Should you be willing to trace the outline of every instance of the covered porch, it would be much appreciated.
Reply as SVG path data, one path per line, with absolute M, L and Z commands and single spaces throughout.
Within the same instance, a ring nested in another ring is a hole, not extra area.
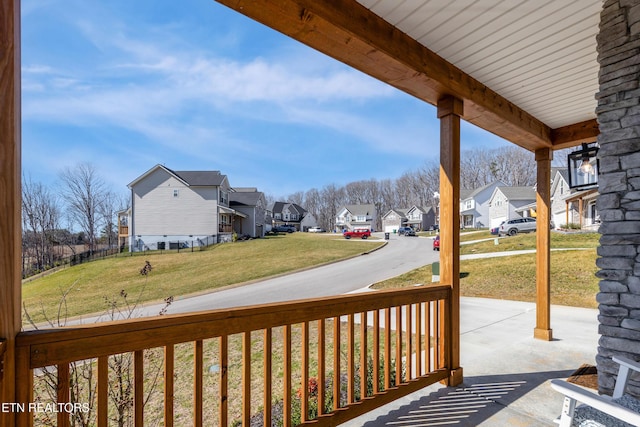
M 20 119 L 20 0 L 1 0 L 0 17 L 0 131 L 0 201 L 6 213 L 0 217 L 0 356 L 0 401 L 18 405 L 0 413 L 0 426 L 32 425 L 34 413 L 25 410 L 33 401 L 34 383 L 42 367 L 51 367 L 57 376 L 57 404 L 73 403 L 70 376 L 73 361 L 95 368 L 97 383 L 95 405 L 98 426 L 106 426 L 109 412 L 107 392 L 110 356 L 130 352 L 133 362 L 132 420 L 143 426 L 145 415 L 145 353 L 159 348 L 163 355 L 163 425 L 176 425 L 173 376 L 176 345 L 186 342 L 192 346 L 192 425 L 203 425 L 204 341 L 214 339 L 219 362 L 218 417 L 222 426 L 234 421 L 227 414 L 231 385 L 227 376 L 228 336 L 240 333 L 242 345 L 242 381 L 235 387 L 242 391 L 242 425 L 248 425 L 257 408 L 252 405 L 252 333 L 260 334 L 263 349 L 270 349 L 274 328 L 282 328 L 284 360 L 292 361 L 291 327 L 300 328 L 301 342 L 308 344 L 308 326 L 317 323 L 319 348 L 326 348 L 331 326 L 334 346 L 344 338 L 345 356 L 333 351 L 333 374 L 332 405 L 305 424 L 337 425 L 438 381 L 453 387 L 463 384 L 464 354 L 477 352 L 462 345 L 461 305 L 459 279 L 460 121 L 465 120 L 530 151 L 537 166 L 537 221 L 549 224 L 551 168 L 553 151 L 595 141 L 599 134 L 594 96 L 599 90 L 596 39 L 599 23 L 616 23 L 601 34 L 602 49 L 617 49 L 636 42 L 635 38 L 620 42 L 617 31 L 637 31 L 638 1 L 594 0 L 583 2 L 524 2 L 506 9 L 491 0 L 470 1 L 400 2 L 393 0 L 302 0 L 218 1 L 245 15 L 436 107 L 440 125 L 440 275 L 442 286 L 354 297 L 348 296 L 218 312 L 210 312 L 21 334 L 20 230 L 21 146 Z M 530 309 L 528 342 L 563 348 L 551 326 L 549 227 L 538 227 L 536 285 L 538 293 L 533 316 Z M 294 376 L 291 362 L 285 362 L 282 374 L 284 425 L 291 425 L 292 394 L 299 390 L 301 414 L 309 414 L 309 345 L 300 350 L 299 375 Z M 266 403 L 261 412 L 270 417 L 272 376 L 267 373 L 260 382 Z M 602 94 L 612 105 L 617 92 L 634 89 L 624 81 Z M 607 190 L 616 191 L 622 178 L 612 161 L 601 170 L 617 173 Z M 632 143 L 607 152 L 629 157 L 637 147 Z M 57 425 L 70 425 L 70 414 L 63 411 L 56 413 Z M 357 373 L 371 370 L 374 381 L 371 389 Z M 264 350 L 264 372 L 271 372 L 270 351 Z M 327 353 L 316 349 L 321 366 L 329 366 Z M 325 389 L 324 371 L 317 371 L 318 389 Z M 610 240 L 611 256 L 615 247 L 626 243 Z M 609 271 L 630 269 L 607 264 Z M 627 276 L 610 274 L 619 281 Z M 488 366 L 490 376 L 498 366 Z M 342 373 L 346 387 L 342 398 Z M 492 347 L 499 339 L 485 344 Z

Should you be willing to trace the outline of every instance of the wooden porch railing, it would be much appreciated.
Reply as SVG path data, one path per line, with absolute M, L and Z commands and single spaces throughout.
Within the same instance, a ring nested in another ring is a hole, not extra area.
M 451 296 L 450 287 L 442 285 L 395 291 L 384 291 L 188 314 L 103 323 L 58 329 L 21 332 L 16 341 L 18 400 L 25 410 L 18 413 L 18 426 L 40 424 L 39 417 L 53 417 L 58 426 L 71 426 L 71 417 L 86 416 L 92 425 L 103 426 L 112 425 L 117 416 L 133 419 L 136 426 L 142 426 L 144 421 L 162 423 L 166 426 L 211 424 L 222 426 L 241 424 L 248 427 L 253 416 L 268 420 L 281 415 L 284 425 L 336 425 L 428 385 L 448 378 L 447 360 L 450 324 L 447 308 Z M 123 400 L 117 404 L 114 395 L 124 390 Z M 57 408 L 53 413 L 46 413 L 46 408 Z M 121 364 L 126 356 L 131 364 Z M 148 393 L 160 389 L 152 398 Z

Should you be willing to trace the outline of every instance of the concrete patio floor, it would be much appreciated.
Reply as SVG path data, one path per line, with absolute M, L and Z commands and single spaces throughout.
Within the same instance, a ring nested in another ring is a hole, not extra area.
M 461 298 L 461 363 L 464 373 L 464 383 L 457 387 L 446 387 L 436 384 L 391 403 L 342 425 L 348 427 L 402 426 L 408 427 L 429 426 L 557 426 L 553 421 L 560 415 L 563 397 L 551 389 L 549 381 L 555 378 L 566 378 L 584 363 L 595 364 L 598 340 L 597 310 L 571 307 L 551 306 L 551 322 L 554 339 L 550 342 L 533 339 L 535 323 L 535 303 L 475 298 Z

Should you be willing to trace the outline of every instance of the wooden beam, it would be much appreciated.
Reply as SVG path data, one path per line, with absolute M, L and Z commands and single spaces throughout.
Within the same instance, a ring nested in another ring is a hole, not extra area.
M 554 150 L 573 147 L 578 145 L 583 142 L 588 143 L 596 142 L 599 131 L 597 120 L 595 119 L 560 128 L 553 129 L 551 133 Z
M 445 97 L 439 101 L 437 114 L 440 121 L 440 242 L 440 283 L 451 286 L 452 294 L 444 315 L 450 316 L 451 322 L 450 330 L 444 333 L 445 339 L 449 340 L 447 355 L 445 355 L 446 362 L 451 371 L 451 375 L 448 382 L 449 387 L 462 383 L 462 369 L 460 365 L 460 223 L 459 215 L 460 187 L 460 117 L 463 112 L 463 105 L 462 101 L 453 97 Z
M 532 151 L 546 147 L 552 147 L 551 128 L 439 56 L 354 0 L 216 0 L 220 3 L 369 75 L 435 106 L 442 97 L 450 95 L 464 101 L 465 109 L 462 118 L 512 142 Z
M 0 163 L 0 206 L 2 213 L 0 217 L 0 300 L 0 338 L 5 340 L 5 349 L 2 362 L 3 374 L 0 380 L 0 402 L 16 402 L 15 347 L 15 338 L 21 327 L 21 184 L 20 180 L 21 174 L 20 56 L 20 0 L 0 0 Z M 14 413 L 0 411 L 0 426 L 12 426 L 16 424 Z
M 537 188 L 536 201 L 537 205 L 536 258 L 536 287 L 537 291 L 536 306 L 536 326 L 534 330 L 534 337 L 538 339 L 552 341 L 552 332 L 550 324 L 550 215 L 551 163 L 553 156 L 551 149 L 542 149 L 535 152 L 535 157 L 537 164 Z

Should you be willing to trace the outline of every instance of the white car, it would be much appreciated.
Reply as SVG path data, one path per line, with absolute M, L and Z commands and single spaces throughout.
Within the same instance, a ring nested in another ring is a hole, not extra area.
M 326 231 L 323 228 L 319 227 L 310 227 L 308 230 L 308 232 L 313 233 L 321 233 Z

